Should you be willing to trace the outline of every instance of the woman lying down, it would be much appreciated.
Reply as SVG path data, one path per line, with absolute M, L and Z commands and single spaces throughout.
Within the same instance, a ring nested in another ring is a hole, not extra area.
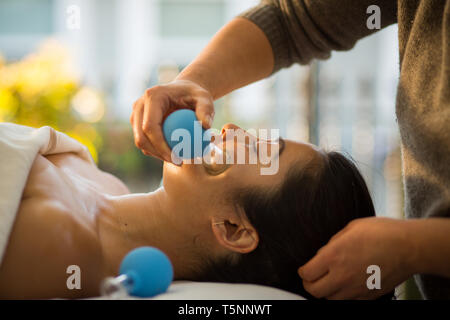
M 122 259 L 130 250 L 140 246 L 154 246 L 166 253 L 173 264 L 175 280 L 183 280 L 262 284 L 279 288 L 311 298 L 304 290 L 297 269 L 308 261 L 336 233 L 353 219 L 374 215 L 374 208 L 366 184 L 354 164 L 339 153 L 324 151 L 311 144 L 286 140 L 264 141 L 251 136 L 252 141 L 243 145 L 233 144 L 237 148 L 242 147 L 250 155 L 265 143 L 278 149 L 279 172 L 272 175 L 260 175 L 261 164 L 211 164 L 204 161 L 200 164 L 184 164 L 180 166 L 164 162 L 163 187 L 149 193 L 132 194 L 118 178 L 100 170 L 92 163 L 70 152 L 44 156 L 38 153 L 31 166 L 0 269 L 0 298 L 74 298 L 98 296 L 101 280 L 109 276 L 116 276 Z M 81 290 L 68 290 L 66 283 L 68 276 L 66 272 L 69 265 L 79 265 L 81 272 Z M 228 124 L 224 129 L 237 128 Z

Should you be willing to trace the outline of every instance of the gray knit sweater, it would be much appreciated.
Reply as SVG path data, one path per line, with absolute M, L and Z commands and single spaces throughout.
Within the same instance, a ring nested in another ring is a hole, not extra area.
M 366 11 L 369 5 L 378 5 L 381 10 L 381 28 L 398 22 L 398 29 L 400 61 L 400 78 L 397 90 L 396 113 L 401 139 L 401 144 L 406 217 L 418 218 L 435 217 L 450 217 L 450 0 L 263 0 L 260 4 L 240 15 L 252 21 L 263 30 L 272 46 L 275 62 L 273 72 L 296 63 L 305 64 L 314 59 L 325 59 L 329 57 L 332 50 L 349 50 L 355 45 L 356 41 L 376 31 L 367 29 L 366 22 L 369 15 Z M 416 280 L 423 296 L 430 299 L 450 299 L 450 279 L 429 275 L 417 275 Z M 444 255 L 441 259 L 450 259 Z

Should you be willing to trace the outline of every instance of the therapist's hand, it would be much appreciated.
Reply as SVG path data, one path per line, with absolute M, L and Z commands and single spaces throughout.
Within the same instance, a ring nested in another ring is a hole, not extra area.
M 317 298 L 338 299 L 374 299 L 392 291 L 395 287 L 410 277 L 414 272 L 410 259 L 414 250 L 411 246 L 411 239 L 408 239 L 407 226 L 407 221 L 387 218 L 372 217 L 353 220 L 343 229 L 330 239 L 327 245 L 321 248 L 313 258 L 297 271 L 303 280 L 304 289 Z M 369 290 L 366 283 L 368 278 L 372 275 L 373 271 L 368 274 L 367 267 L 371 265 L 376 265 L 380 267 L 381 289 L 375 289 Z
M 162 124 L 167 115 L 177 109 L 187 108 L 195 110 L 197 118 L 201 121 L 204 128 L 208 130 L 211 126 L 214 115 L 214 110 L 213 99 L 210 93 L 202 87 L 192 81 L 186 80 L 176 80 L 167 84 L 155 86 L 146 90 L 144 94 L 133 104 L 133 110 L 130 119 L 133 129 L 135 144 L 146 155 L 153 156 L 165 161 L 172 162 L 171 157 L 171 152 L 164 138 L 162 130 Z

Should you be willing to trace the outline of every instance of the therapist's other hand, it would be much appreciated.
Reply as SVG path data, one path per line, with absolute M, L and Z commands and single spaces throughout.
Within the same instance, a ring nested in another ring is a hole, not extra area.
M 414 250 L 410 248 L 411 244 L 407 237 L 405 221 L 387 218 L 370 217 L 353 220 L 343 229 L 334 236 L 330 240 L 325 246 L 321 248 L 313 258 L 297 270 L 302 279 L 305 290 L 317 298 L 338 299 L 374 299 L 392 291 L 398 285 L 414 274 L 409 258 Z M 373 271 L 368 274 L 366 269 L 371 265 L 376 265 L 380 267 L 380 289 L 369 290 L 367 286 L 367 279 L 371 276 Z
M 165 118 L 173 111 L 177 109 L 187 108 L 195 110 L 197 118 L 201 121 L 204 128 L 208 130 L 211 126 L 214 115 L 214 110 L 213 99 L 210 93 L 202 87 L 192 81 L 186 80 L 176 80 L 167 84 L 155 86 L 146 90 L 144 94 L 133 104 L 133 110 L 130 119 L 133 129 L 135 144 L 146 155 L 156 157 L 164 161 L 172 162 L 170 149 L 165 141 L 162 130 L 162 125 Z

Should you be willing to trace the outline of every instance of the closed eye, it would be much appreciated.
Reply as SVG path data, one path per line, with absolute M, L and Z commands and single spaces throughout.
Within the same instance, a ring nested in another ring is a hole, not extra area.
M 279 137 L 278 140 L 279 145 L 280 145 L 278 153 L 278 154 L 280 157 L 285 148 L 285 140 L 283 138 Z M 258 152 L 258 145 L 259 141 L 257 140 L 256 139 L 253 143 L 253 149 L 257 154 Z

